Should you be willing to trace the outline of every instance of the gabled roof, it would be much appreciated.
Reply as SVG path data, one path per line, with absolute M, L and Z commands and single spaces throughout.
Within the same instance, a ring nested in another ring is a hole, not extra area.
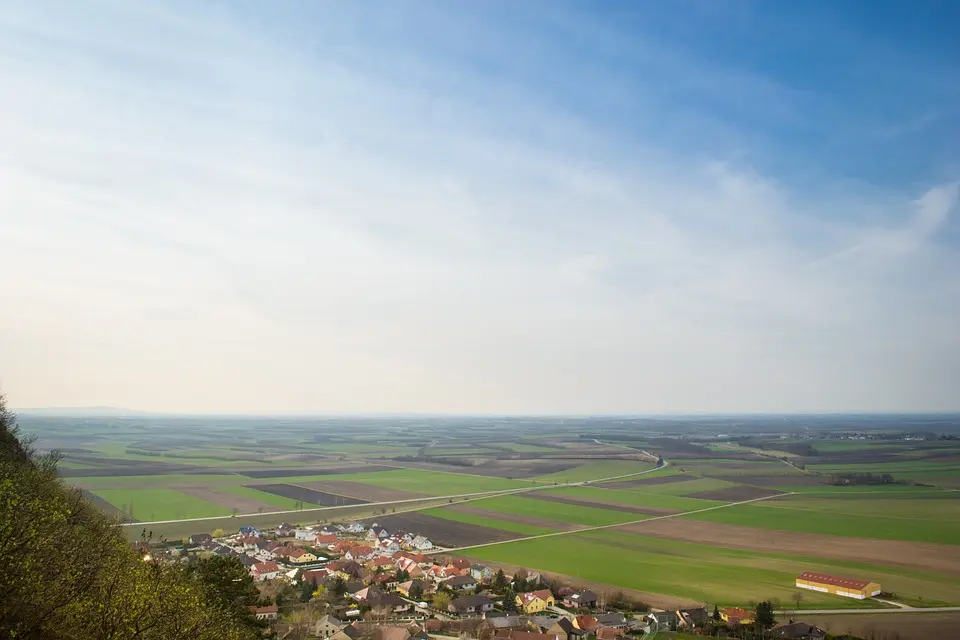
M 460 587 L 473 584 L 476 584 L 475 580 L 469 576 L 454 576 L 442 582 L 446 585 L 453 587 Z
M 579 629 L 586 631 L 591 631 L 598 627 L 599 623 L 596 617 L 583 615 L 574 617 L 574 625 Z
M 870 581 L 846 578 L 826 574 L 811 572 L 803 572 L 797 579 L 846 588 L 859 589 L 863 589 L 869 585 Z
M 752 613 L 744 609 L 735 607 L 733 608 L 727 608 L 720 611 L 725 616 L 729 618 L 742 619 L 749 619 L 753 617 Z
M 279 567 L 276 562 L 264 562 L 255 564 L 253 567 L 254 570 L 260 573 L 264 573 L 279 572 Z
M 519 596 L 524 604 L 528 604 L 537 599 L 545 601 L 552 596 L 552 591 L 545 589 L 519 594 Z
M 824 630 L 809 624 L 801 622 L 795 622 L 793 623 L 777 626 L 770 630 L 770 635 L 775 638 L 781 638 L 793 640 L 811 637 L 820 637 L 826 634 Z
M 450 604 L 457 609 L 463 609 L 471 607 L 479 607 L 485 605 L 493 604 L 493 601 L 486 597 L 481 595 L 469 595 L 461 597 L 452 600 Z

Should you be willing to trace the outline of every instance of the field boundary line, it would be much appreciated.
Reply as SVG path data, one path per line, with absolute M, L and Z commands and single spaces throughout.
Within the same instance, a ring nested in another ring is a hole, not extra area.
M 605 478 L 565 483 L 534 485 L 511 489 L 406 499 L 391 501 L 370 502 L 362 505 L 320 506 L 308 509 L 275 511 L 259 513 L 236 514 L 236 516 L 208 516 L 197 518 L 144 522 L 120 523 L 123 527 L 199 522 L 229 518 L 236 519 L 247 517 L 271 516 L 289 514 L 302 514 L 344 509 L 354 509 L 366 507 L 380 507 L 438 500 L 452 500 L 462 498 L 457 504 L 478 499 L 568 487 L 590 485 L 595 482 L 604 482 L 656 472 L 670 466 L 665 460 L 662 465 L 641 471 Z M 401 511 L 401 513 L 445 506 L 443 505 L 430 505 Z M 487 476 L 475 476 L 487 479 Z M 469 474 L 451 474 L 455 475 L 471 475 Z
M 607 525 L 590 526 L 575 530 L 555 532 L 489 543 L 432 551 L 425 555 L 459 552 L 472 549 L 495 546 L 528 540 L 533 540 L 551 537 L 609 529 L 659 520 L 679 517 L 761 501 L 768 500 L 777 496 L 766 496 L 747 500 L 717 505 L 689 511 L 653 517 Z

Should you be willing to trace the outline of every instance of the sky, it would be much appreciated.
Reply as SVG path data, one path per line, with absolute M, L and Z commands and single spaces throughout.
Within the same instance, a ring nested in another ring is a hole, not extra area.
M 960 4 L 948 1 L 664 2 L 177 1 L 172 2 L 0 0 L 0 386 L 13 407 L 109 406 L 186 413 L 667 413 L 951 411 L 960 409 L 960 46 Z

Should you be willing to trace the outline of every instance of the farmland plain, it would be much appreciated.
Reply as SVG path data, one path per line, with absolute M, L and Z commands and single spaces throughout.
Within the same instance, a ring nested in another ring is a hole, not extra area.
M 776 598 L 787 604 L 797 595 L 792 579 L 804 569 L 875 579 L 908 602 L 960 604 L 957 582 L 960 566 L 949 559 L 960 542 L 960 505 L 959 441 L 938 439 L 960 430 L 960 418 L 911 417 L 910 425 L 924 425 L 923 439 L 903 439 L 902 422 L 860 417 L 775 419 L 475 418 L 228 419 L 188 418 L 22 419 L 23 430 L 39 435 L 38 446 L 62 450 L 64 480 L 95 494 L 103 507 L 125 512 L 133 536 L 147 523 L 157 534 L 172 538 L 244 524 L 314 523 L 354 519 L 381 520 L 455 546 L 484 545 L 461 552 L 493 564 L 525 566 L 603 588 L 622 588 L 677 601 L 744 605 L 753 600 Z M 826 594 L 803 593 L 802 607 L 846 608 L 851 602 Z M 864 475 L 890 474 L 883 485 Z M 773 497 L 748 504 L 735 503 L 763 495 Z M 657 469 L 655 456 L 662 456 L 668 465 Z M 876 426 L 864 436 L 864 423 Z

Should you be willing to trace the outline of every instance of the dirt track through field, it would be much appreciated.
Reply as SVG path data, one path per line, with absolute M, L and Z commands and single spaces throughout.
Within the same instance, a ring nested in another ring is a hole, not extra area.
M 788 487 L 825 486 L 825 477 L 816 475 L 768 475 L 746 476 L 727 475 L 717 474 L 705 474 L 704 477 L 712 478 L 737 483 L 769 488 Z
M 559 531 L 571 530 L 577 528 L 577 526 L 562 522 L 533 517 L 499 512 L 466 505 L 454 505 L 445 508 L 446 510 L 509 522 L 536 526 Z
M 184 493 L 228 509 L 237 509 L 239 513 L 254 514 L 261 510 L 267 512 L 275 510 L 276 506 L 251 498 L 209 488 L 203 487 L 184 487 L 177 489 Z
M 868 539 L 756 529 L 748 527 L 684 519 L 666 519 L 621 526 L 621 530 L 646 536 L 741 549 L 767 552 L 774 550 L 778 552 L 823 558 L 908 567 L 942 573 L 960 577 L 960 555 L 953 546 L 925 543 Z
M 431 497 L 423 494 L 380 487 L 357 482 L 338 480 L 307 482 L 298 483 L 299 486 L 370 502 L 382 502 Z
M 678 513 L 678 510 L 673 510 L 658 508 L 633 506 L 615 503 L 610 503 L 584 499 L 578 499 L 562 496 L 539 493 L 529 493 L 525 497 L 533 499 L 590 508 L 598 508 L 613 511 L 628 513 L 647 515 L 665 515 Z
M 763 497 L 780 495 L 785 493 L 774 489 L 749 486 L 736 486 L 713 490 L 703 491 L 690 494 L 687 497 L 691 498 L 734 502 Z
M 604 483 L 600 486 L 604 488 L 619 489 L 627 489 L 637 487 L 642 487 L 648 485 L 656 485 L 680 482 L 684 482 L 697 479 L 696 475 L 678 474 L 667 476 L 656 476 L 634 480 Z

